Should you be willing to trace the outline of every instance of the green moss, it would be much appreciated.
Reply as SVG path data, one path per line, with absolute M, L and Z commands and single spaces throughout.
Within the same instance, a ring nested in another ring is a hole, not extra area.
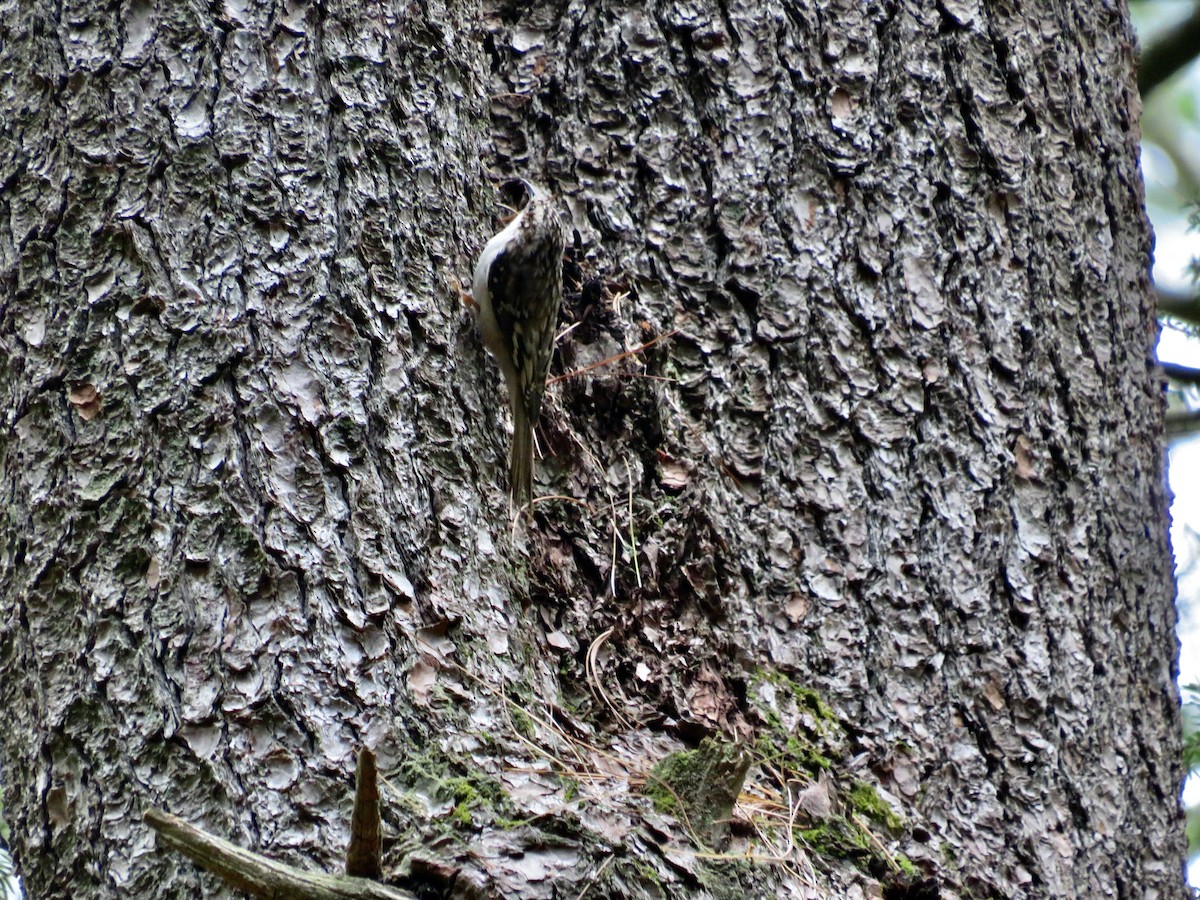
M 832 769 L 831 759 L 817 747 L 823 736 L 820 728 L 815 734 L 806 728 L 802 734 L 792 731 L 786 727 L 778 710 L 760 703 L 754 709 L 768 726 L 757 738 L 755 748 L 764 760 L 787 769 L 814 774 Z M 817 693 L 801 687 L 779 673 L 760 670 L 752 676 L 752 684 L 770 683 L 796 699 L 797 705 L 824 718 L 832 715 Z
M 739 746 L 706 738 L 697 749 L 672 753 L 656 764 L 647 778 L 645 790 L 659 812 L 670 812 L 682 820 L 699 841 L 715 845 L 724 839 L 735 802 L 740 792 L 752 759 Z
M 881 847 L 878 833 L 900 834 L 904 828 L 904 821 L 882 798 L 876 788 L 864 782 L 839 777 L 836 762 L 848 755 L 847 729 L 817 691 L 798 684 L 781 673 L 763 669 L 751 675 L 755 711 L 764 723 L 754 745 L 762 763 L 788 781 L 798 776 L 801 781 L 829 778 L 834 800 L 834 813 L 805 829 L 798 829 L 796 835 L 816 856 L 847 860 L 866 872 L 890 871 L 913 878 L 918 873 L 906 857 L 894 857 Z
M 846 731 L 841 722 L 816 691 L 798 684 L 779 672 L 760 669 L 751 676 L 751 684 L 758 690 L 751 693 L 755 711 L 765 724 L 756 743 L 756 750 L 775 766 L 812 775 L 833 769 L 832 758 L 843 756 Z M 766 683 L 772 686 L 770 694 L 760 689 Z
M 766 870 L 750 859 L 731 857 L 718 859 L 707 859 L 696 867 L 696 876 L 700 883 L 715 900 L 742 900 L 747 897 L 761 897 L 772 896 Z
M 456 827 L 474 827 L 481 815 L 486 812 L 485 821 L 493 821 L 500 816 L 511 818 L 515 810 L 501 784 L 487 774 L 477 771 L 452 774 L 450 770 L 453 761 L 431 755 L 407 758 L 401 766 L 396 779 L 414 788 L 415 794 L 424 794 L 441 803 L 451 803 L 448 821 Z M 397 809 L 416 816 L 428 814 L 425 805 L 414 795 L 406 796 L 398 784 L 397 792 L 390 795 L 398 800 Z
M 675 812 L 678 807 L 678 801 L 677 797 L 664 778 L 652 777 L 646 782 L 642 792 L 651 800 L 655 810 L 660 813 L 671 814 Z M 663 763 L 672 758 L 668 757 Z
M 480 797 L 480 792 L 470 778 L 464 777 L 447 778 L 443 783 L 443 787 L 447 790 L 455 801 L 459 803 L 472 803 L 478 801 Z
M 820 721 L 841 726 L 838 717 L 815 690 L 798 684 L 777 670 L 758 669 L 751 676 L 752 685 L 769 683 L 790 695 L 801 709 L 806 710 Z
M 882 848 L 877 837 L 873 837 L 851 813 L 845 817 L 833 815 L 811 828 L 798 831 L 797 836 L 815 855 L 848 860 L 864 871 L 876 875 L 883 871 L 890 871 L 912 878 L 918 877 L 919 872 L 909 859 L 902 854 L 892 855 Z M 860 787 L 867 787 L 869 791 L 858 791 L 860 800 L 871 795 L 878 801 L 878 794 L 867 786 Z
M 474 823 L 471 810 L 481 805 L 482 796 L 472 779 L 465 777 L 447 778 L 440 787 L 455 802 L 450 814 L 450 819 L 457 825 L 461 827 L 471 827 Z
M 657 885 L 661 885 L 661 878 L 657 870 L 643 861 L 635 859 L 633 863 L 639 877 L 644 881 Z
M 537 729 L 531 716 L 522 709 L 515 707 L 510 707 L 510 714 L 514 727 L 519 734 L 529 740 L 534 740 L 537 736 Z
M 800 706 L 807 709 L 819 718 L 828 722 L 840 724 L 836 716 L 815 690 L 798 685 L 789 682 L 791 686 L 792 694 Z
M 861 860 L 871 855 L 872 844 L 867 833 L 849 821 L 835 815 L 811 828 L 798 831 L 798 837 L 816 853 L 828 857 Z
M 793 772 L 805 772 L 814 776 L 823 771 L 831 771 L 833 767 L 832 761 L 818 750 L 814 744 L 795 736 L 787 736 L 780 742 L 777 734 L 760 734 L 755 743 L 754 748 L 762 761 Z
M 903 828 L 903 821 L 885 801 L 881 798 L 875 788 L 865 783 L 856 781 L 849 792 L 848 799 L 853 808 L 867 817 L 883 825 L 893 832 L 900 832 Z
M 471 808 L 469 804 L 465 803 L 461 803 L 454 806 L 450 814 L 450 819 L 457 825 L 464 828 L 470 828 L 475 824 L 471 814 Z
M 572 802 L 579 796 L 580 788 L 580 784 L 576 779 L 567 777 L 561 777 L 560 780 L 563 785 L 563 800 L 568 803 Z
M 777 711 L 771 708 L 757 707 L 756 711 L 766 724 L 770 730 L 782 732 L 786 730 L 785 726 Z
M 901 872 L 906 876 L 910 878 L 917 878 L 920 873 L 908 857 L 903 854 L 897 854 L 894 858 L 897 865 Z

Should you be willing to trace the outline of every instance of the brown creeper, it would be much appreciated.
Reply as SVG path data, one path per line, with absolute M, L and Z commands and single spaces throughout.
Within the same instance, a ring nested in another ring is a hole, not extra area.
M 530 198 L 518 215 L 486 244 L 476 265 L 472 287 L 482 339 L 501 369 L 507 385 L 514 426 L 509 473 L 509 489 L 512 497 L 518 501 L 532 497 L 533 429 L 538 421 L 562 298 L 563 229 L 552 199 L 545 191 L 525 183 Z

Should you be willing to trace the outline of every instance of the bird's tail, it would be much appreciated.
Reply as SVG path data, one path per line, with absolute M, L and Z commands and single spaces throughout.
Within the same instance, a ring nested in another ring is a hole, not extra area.
M 514 415 L 514 428 L 510 460 L 509 477 L 510 494 L 517 503 L 528 501 L 532 496 L 533 454 L 533 425 L 529 420 L 522 404 L 516 404 Z

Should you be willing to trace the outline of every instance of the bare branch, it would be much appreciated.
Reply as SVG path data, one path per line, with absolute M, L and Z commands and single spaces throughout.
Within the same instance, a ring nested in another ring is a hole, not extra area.
M 226 840 L 209 834 L 157 808 L 150 808 L 144 815 L 144 821 L 153 828 L 163 843 L 186 856 L 202 868 L 215 874 L 237 889 L 255 897 L 268 898 L 288 897 L 297 900 L 414 900 L 413 895 L 381 883 L 361 878 L 332 876 L 322 873 L 300 870 L 239 847 Z
M 1172 363 L 1160 362 L 1160 366 L 1164 373 L 1173 381 L 1180 384 L 1195 385 L 1200 385 L 1200 369 L 1190 367 Z
M 1189 16 L 1166 35 L 1145 47 L 1141 55 L 1138 77 L 1138 86 L 1143 97 L 1196 58 L 1200 47 L 1200 4 L 1197 4 Z
M 1167 412 L 1165 419 L 1165 433 L 1168 440 L 1174 440 L 1195 435 L 1200 432 L 1200 411 L 1180 411 L 1178 412 Z
M 1200 296 L 1181 291 L 1172 291 L 1158 286 L 1155 290 L 1159 315 L 1169 317 L 1190 324 L 1200 326 Z

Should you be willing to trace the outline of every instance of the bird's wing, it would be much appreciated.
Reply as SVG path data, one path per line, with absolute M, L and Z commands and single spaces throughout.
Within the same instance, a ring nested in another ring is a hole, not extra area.
M 487 284 L 492 303 L 493 312 L 502 334 L 516 335 L 516 329 L 525 316 L 523 310 L 525 305 L 522 300 L 521 275 L 522 269 L 515 241 L 510 240 L 494 256 L 487 274 Z

